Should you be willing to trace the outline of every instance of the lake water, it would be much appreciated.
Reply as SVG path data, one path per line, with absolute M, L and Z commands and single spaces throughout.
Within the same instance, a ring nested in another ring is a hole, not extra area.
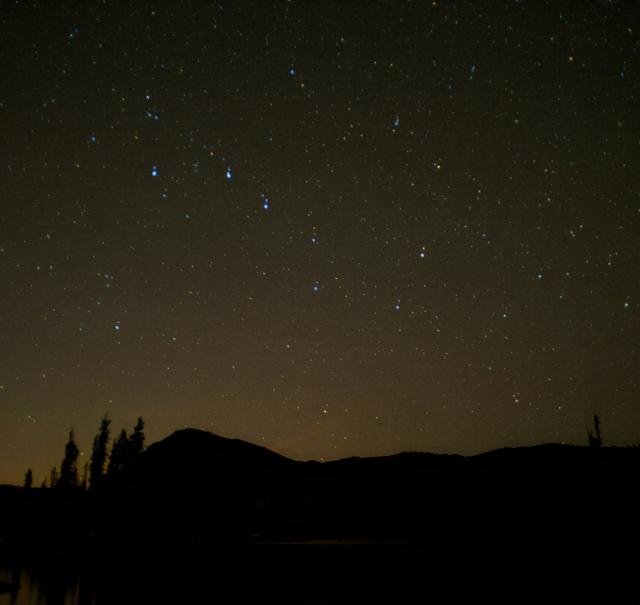
M 409 562 L 417 562 L 416 556 L 396 547 L 376 549 L 346 544 L 340 546 L 318 543 L 311 545 L 263 546 L 211 556 L 180 563 L 179 556 L 166 563 L 156 561 L 152 564 L 107 564 L 97 570 L 74 572 L 59 566 L 56 570 L 41 565 L 37 569 L 0 564 L 0 580 L 21 585 L 15 593 L 0 595 L 0 605 L 97 605 L 160 604 L 183 605 L 224 602 L 249 603 L 276 602 L 280 604 L 295 603 L 326 604 L 362 602 L 366 596 L 390 589 L 396 593 L 395 602 L 407 603 L 422 602 L 418 597 L 398 599 L 397 588 L 407 587 L 421 576 L 412 571 Z
M 62 574 L 51 576 L 45 573 L 37 574 L 29 570 L 18 568 L 10 568 L 5 566 L 0 568 L 0 580 L 16 584 L 20 586 L 14 593 L 6 594 L 0 594 L 0 605 L 96 605 L 96 595 L 94 587 L 83 586 L 80 578 Z
M 545 596 L 532 602 L 547 602 L 562 587 L 570 594 L 592 586 L 585 578 L 606 576 L 606 566 L 573 565 L 563 558 L 563 565 L 548 564 L 549 556 L 529 560 L 511 556 L 498 557 L 491 551 L 470 553 L 470 549 L 445 552 L 396 546 L 382 547 L 339 546 L 318 544 L 311 545 L 263 546 L 195 557 L 186 560 L 177 553 L 168 561 L 156 556 L 152 561 L 106 561 L 97 568 L 74 572 L 59 565 L 53 570 L 51 561 L 36 568 L 18 567 L 0 563 L 0 581 L 17 583 L 21 586 L 13 595 L 0 595 L 0 605 L 202 605 L 222 603 L 338 605 L 344 603 L 388 602 L 398 605 L 429 602 L 428 597 L 445 590 L 447 594 L 505 594 L 506 589 L 519 604 L 528 593 Z M 637 569 L 619 575 L 617 566 L 616 579 L 601 586 L 624 586 L 624 575 L 636 582 Z

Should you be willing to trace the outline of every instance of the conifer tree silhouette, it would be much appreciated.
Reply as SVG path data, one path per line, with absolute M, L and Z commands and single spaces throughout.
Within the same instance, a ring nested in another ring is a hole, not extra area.
M 50 479 L 49 484 L 51 488 L 55 488 L 58 482 L 58 471 L 56 466 L 53 466 L 50 472 Z
M 81 485 L 82 489 L 86 490 L 88 485 L 88 463 L 85 463 L 83 469 L 83 474 L 82 483 Z
M 122 430 L 117 439 L 114 441 L 110 457 L 109 465 L 107 473 L 109 476 L 113 476 L 126 467 L 130 457 L 130 443 L 125 429 Z
M 31 468 L 29 468 L 26 473 L 25 476 L 24 480 L 24 484 L 23 484 L 25 489 L 29 489 L 32 487 L 33 481 L 33 476 Z
M 100 425 L 99 430 L 94 439 L 91 460 L 89 470 L 90 489 L 96 489 L 100 484 L 104 477 L 105 466 L 107 459 L 107 449 L 110 433 L 110 425 L 111 421 L 106 414 Z
M 144 429 L 144 422 L 142 418 L 143 417 L 139 417 L 136 425 L 134 428 L 134 430 L 129 439 L 130 458 L 134 459 L 143 451 L 144 447 L 145 436 L 143 431 Z
M 61 465 L 60 476 L 58 480 L 57 487 L 65 489 L 73 488 L 77 487 L 78 480 L 77 473 L 77 461 L 79 454 L 79 450 L 74 440 L 74 433 L 72 428 L 69 434 L 69 439 L 65 447 L 65 455 Z
M 594 415 L 594 421 L 595 433 L 588 430 L 588 439 L 590 447 L 602 447 L 602 439 L 600 427 L 600 419 L 598 415 Z

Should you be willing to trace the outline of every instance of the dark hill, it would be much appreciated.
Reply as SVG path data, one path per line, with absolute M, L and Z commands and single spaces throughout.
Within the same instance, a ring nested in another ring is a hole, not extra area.
M 237 439 L 230 439 L 196 429 L 184 429 L 175 432 L 168 437 L 151 445 L 128 471 L 118 478 L 117 484 L 125 483 L 137 489 L 173 489 L 206 490 L 207 485 L 221 481 L 242 482 L 256 475 L 297 464 L 297 463 L 266 448 Z
M 337 538 L 388 540 L 446 541 L 445 536 L 476 536 L 477 541 L 487 539 L 490 532 L 510 538 L 517 527 L 517 535 L 534 539 L 553 533 L 572 541 L 589 534 L 597 517 L 611 526 L 627 518 L 638 478 L 640 448 L 591 448 L 553 444 L 524 448 L 502 449 L 471 457 L 410 452 L 384 457 L 346 459 L 323 463 L 294 461 L 260 446 L 188 428 L 150 446 L 128 472 L 110 485 L 102 499 L 108 502 L 115 522 L 111 532 L 122 526 L 133 531 L 129 520 L 142 520 L 148 540 L 171 534 L 171 540 L 219 540 Z
M 206 431 L 188 428 L 176 431 L 168 437 L 151 445 L 145 452 L 145 459 L 154 459 L 157 464 L 173 464 L 175 460 L 185 460 L 190 458 L 202 463 L 207 462 L 217 465 L 222 459 L 237 464 L 255 464 L 264 465 L 293 463 L 293 461 L 264 447 L 241 440 L 222 437 Z
M 232 542 L 343 539 L 367 541 L 401 541 L 427 545 L 435 553 L 463 547 L 477 555 L 489 545 L 511 552 L 526 548 L 539 553 L 553 545 L 589 552 L 596 548 L 603 552 L 623 536 L 631 543 L 638 542 L 640 448 L 590 448 L 555 444 L 498 450 L 471 457 L 410 452 L 384 457 L 346 459 L 329 462 L 297 462 L 257 445 L 186 428 L 150 446 L 125 472 L 107 482 L 98 493 L 63 494 L 55 490 L 23 490 L 16 488 L 0 491 L 0 507 L 8 523 L 0 521 L 0 539 L 9 535 L 40 550 L 44 539 L 57 547 L 124 558 L 132 541 L 149 553 L 199 552 Z
M 164 440 L 153 444 L 125 471 L 106 482 L 99 494 L 97 504 L 106 512 L 100 516 L 108 520 L 105 527 L 96 529 L 111 538 L 120 535 L 124 541 L 133 531 L 150 543 L 159 542 L 179 544 L 188 543 L 246 541 L 263 522 L 264 512 L 276 496 L 282 493 L 291 476 L 301 464 L 262 447 L 237 439 L 230 439 L 195 429 L 183 429 L 175 432 Z

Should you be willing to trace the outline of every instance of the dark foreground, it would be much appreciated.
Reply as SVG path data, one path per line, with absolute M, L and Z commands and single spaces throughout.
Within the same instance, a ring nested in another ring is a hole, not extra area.
M 410 454 L 374 459 L 354 459 L 324 464 L 295 462 L 255 446 L 196 431 L 182 431 L 148 449 L 130 470 L 93 492 L 10 488 L 0 489 L 0 559 L 4 561 L 4 582 L 31 577 L 42 589 L 46 605 L 97 603 L 209 603 L 222 594 L 234 596 L 232 602 L 331 603 L 375 600 L 383 594 L 392 602 L 422 602 L 432 592 L 514 591 L 519 603 L 530 593 L 546 600 L 560 587 L 573 593 L 610 593 L 622 589 L 638 591 L 638 546 L 640 542 L 640 448 L 583 448 L 554 445 L 499 451 L 471 458 Z M 76 600 L 63 600 L 74 586 Z
M 21 584 L 21 590 L 36 594 L 42 605 L 106 605 L 142 603 L 167 604 L 231 602 L 241 603 L 355 603 L 370 602 L 423 603 L 436 594 L 487 594 L 513 595 L 520 602 L 554 602 L 560 594 L 614 594 L 619 590 L 637 590 L 637 561 L 628 553 L 608 553 L 601 556 L 559 548 L 554 552 L 524 553 L 520 551 L 503 552 L 488 545 L 482 550 L 459 542 L 444 552 L 433 552 L 424 546 L 340 544 L 255 545 L 181 559 L 177 556 L 168 560 L 115 561 L 100 567 L 86 565 L 81 568 L 41 561 L 37 564 L 0 563 L 0 570 L 6 579 Z M 14 601 L 0 595 L 0 603 L 28 603 L 20 600 L 19 591 Z

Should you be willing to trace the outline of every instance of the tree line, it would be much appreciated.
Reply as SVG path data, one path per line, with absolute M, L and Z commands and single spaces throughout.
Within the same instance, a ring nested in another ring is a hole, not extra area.
M 74 439 L 74 430 L 70 429 L 69 438 L 65 446 L 64 457 L 59 469 L 55 466 L 51 469 L 48 484 L 46 477 L 40 487 L 44 488 L 95 490 L 106 477 L 114 476 L 120 472 L 139 456 L 144 449 L 145 438 L 143 420 L 140 416 L 130 436 L 124 428 L 113 442 L 110 454 L 108 451 L 111 421 L 106 414 L 101 422 L 93 442 L 90 462 L 84 465 L 82 480 L 78 474 L 78 459 L 80 451 Z M 594 415 L 594 431 L 589 430 L 587 434 L 589 447 L 595 448 L 603 447 L 600 416 Z M 33 484 L 33 475 L 32 470 L 28 468 L 24 480 L 24 488 L 31 488 Z
M 97 489 L 105 478 L 117 475 L 137 458 L 144 449 L 145 438 L 143 418 L 139 417 L 133 431 L 129 435 L 124 427 L 114 440 L 109 451 L 111 421 L 106 414 L 100 424 L 92 446 L 90 461 L 84 465 L 82 476 L 80 479 L 78 468 L 78 459 L 81 451 L 75 441 L 73 428 L 70 430 L 69 437 L 64 449 L 64 456 L 59 468 L 55 466 L 51 469 L 48 484 L 46 477 L 40 486 L 64 490 L 72 490 L 76 489 L 93 490 Z M 32 470 L 28 469 L 25 475 L 24 488 L 31 488 L 33 484 L 33 475 Z

